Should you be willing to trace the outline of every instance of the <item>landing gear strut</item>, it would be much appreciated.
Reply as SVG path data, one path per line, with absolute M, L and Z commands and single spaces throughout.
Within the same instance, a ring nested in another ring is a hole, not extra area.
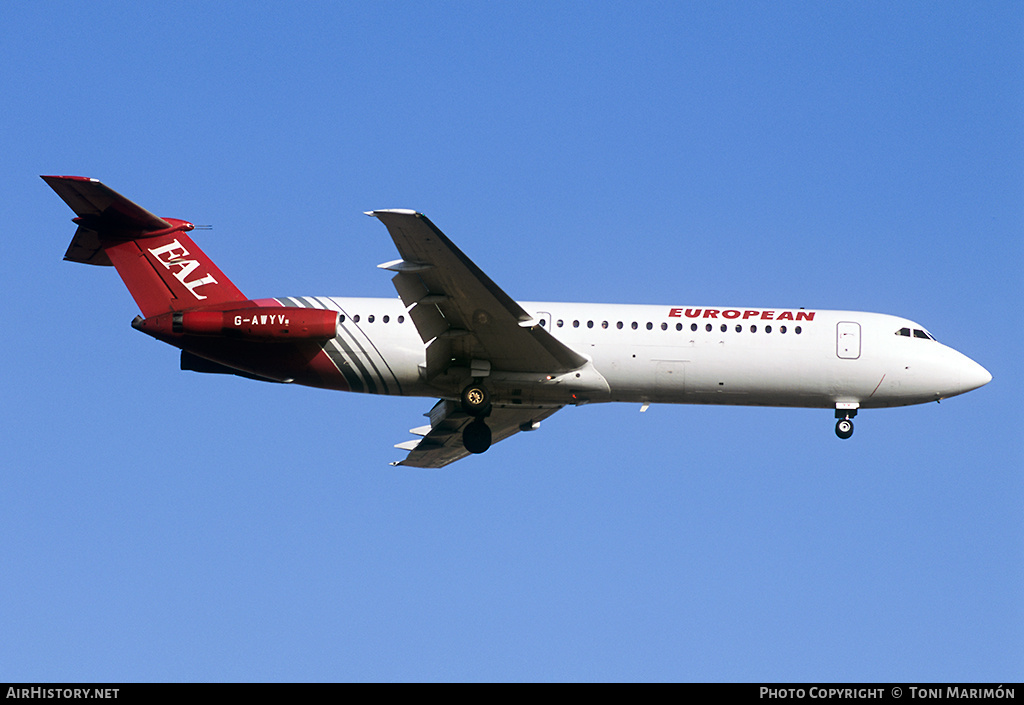
M 482 384 L 475 382 L 466 387 L 461 393 L 461 405 L 464 412 L 468 415 L 474 417 L 473 421 L 466 426 L 463 431 L 463 444 L 466 450 L 474 454 L 480 454 L 489 449 L 492 441 L 492 434 L 484 419 L 489 413 L 491 408 L 489 391 Z
M 851 419 L 856 415 L 857 409 L 836 409 L 836 415 L 837 421 L 835 429 L 836 435 L 841 439 L 848 439 L 853 435 L 854 429 L 854 425 Z

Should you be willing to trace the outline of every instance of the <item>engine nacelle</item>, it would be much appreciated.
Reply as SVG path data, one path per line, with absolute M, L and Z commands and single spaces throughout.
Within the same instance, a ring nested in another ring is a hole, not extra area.
M 132 324 L 136 329 L 156 337 L 199 336 L 219 336 L 268 342 L 303 340 L 328 340 L 336 336 L 338 313 L 330 310 L 284 307 L 250 307 L 223 311 L 198 310 L 168 313 L 145 319 L 137 318 Z

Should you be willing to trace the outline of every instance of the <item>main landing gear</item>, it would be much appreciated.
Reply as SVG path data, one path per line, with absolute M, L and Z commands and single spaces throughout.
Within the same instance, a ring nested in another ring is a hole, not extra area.
M 841 439 L 848 439 L 853 435 L 854 429 L 854 425 L 851 419 L 856 415 L 857 409 L 836 409 L 836 415 L 837 421 L 835 429 L 836 435 Z
M 461 405 L 464 412 L 468 415 L 474 417 L 473 421 L 466 426 L 463 431 L 463 444 L 468 453 L 479 454 L 489 449 L 492 441 L 492 435 L 491 430 L 484 420 L 490 412 L 491 407 L 489 394 L 486 388 L 481 384 L 474 382 L 466 387 L 461 393 Z

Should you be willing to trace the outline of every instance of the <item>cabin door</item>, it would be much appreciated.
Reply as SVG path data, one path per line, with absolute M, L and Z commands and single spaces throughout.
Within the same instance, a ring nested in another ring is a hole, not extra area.
M 860 357 L 861 351 L 861 327 L 859 323 L 853 322 L 839 322 L 837 325 L 837 354 L 839 358 L 846 359 L 856 359 Z
M 686 387 L 686 361 L 670 360 L 657 360 L 655 369 L 656 397 L 668 401 L 678 401 L 685 391 Z

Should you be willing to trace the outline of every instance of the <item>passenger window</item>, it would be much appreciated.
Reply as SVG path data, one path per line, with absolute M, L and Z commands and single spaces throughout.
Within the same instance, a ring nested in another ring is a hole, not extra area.
M 667 330 L 668 326 L 666 322 L 665 324 L 664 321 L 661 325 L 661 329 L 664 331 L 665 330 Z
M 706 323 L 706 330 L 707 332 L 711 332 L 713 329 L 713 328 L 712 324 L 708 323 L 707 325 Z
M 341 314 L 339 317 L 339 321 L 340 323 L 344 323 L 346 318 L 345 314 Z
M 578 328 L 580 324 L 579 320 L 574 320 L 573 322 L 573 326 L 574 328 Z
M 772 327 L 771 325 L 767 325 L 765 328 L 765 332 L 770 334 L 772 331 Z
M 698 326 L 696 323 L 692 323 L 694 324 L 691 324 L 691 330 L 692 332 L 696 332 L 698 330 Z
M 646 326 L 647 330 L 651 330 L 653 329 L 653 325 L 651 322 L 647 322 Z
M 728 327 L 727 324 L 722 324 L 720 327 L 721 332 L 727 332 Z
M 751 325 L 750 328 L 750 332 L 752 333 L 756 333 L 757 329 L 757 326 L 755 325 Z
M 373 316 L 372 314 L 367 317 L 367 322 L 369 323 L 373 323 L 375 319 L 374 314 Z
M 558 319 L 556 323 L 556 326 L 560 328 L 563 327 L 564 323 L 565 322 L 561 319 Z
M 602 323 L 602 327 L 603 329 L 607 329 L 609 326 L 609 322 L 607 321 L 603 321 Z
M 404 323 L 405 318 L 404 315 L 400 315 L 397 320 L 398 320 L 399 325 L 400 324 Z
M 619 321 L 616 325 L 617 329 L 622 329 L 623 327 L 623 322 Z
M 779 332 L 781 333 L 779 334 L 785 334 L 787 331 L 787 327 L 785 326 L 780 326 Z
M 802 333 L 802 328 L 801 326 L 797 326 L 796 328 L 795 326 L 794 332 L 798 335 Z
M 388 323 L 390 319 L 388 315 L 384 315 L 382 318 L 382 322 L 386 324 L 387 323 Z
M 357 314 L 352 317 L 354 323 L 359 323 L 360 319 L 360 316 Z
M 631 326 L 633 330 L 637 330 L 638 328 L 638 323 L 634 321 L 635 322 L 632 322 Z
M 735 327 L 735 330 L 737 333 L 742 332 L 742 325 L 737 324 Z

